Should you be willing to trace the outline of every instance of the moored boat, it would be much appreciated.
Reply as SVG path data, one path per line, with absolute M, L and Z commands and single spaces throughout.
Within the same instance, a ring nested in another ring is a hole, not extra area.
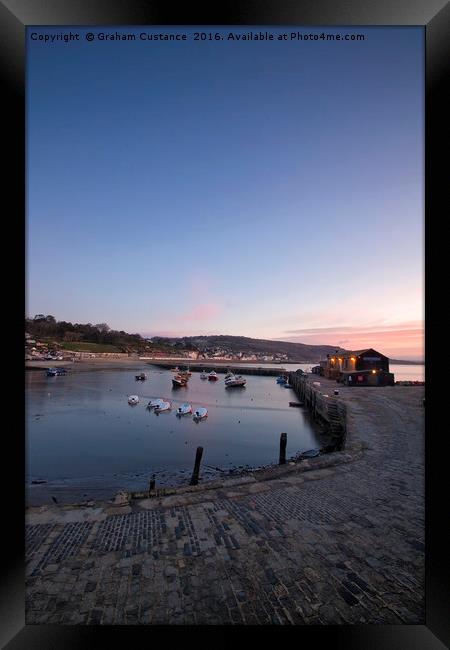
M 162 398 L 158 398 L 156 399 L 151 399 L 148 404 L 148 408 L 154 408 L 165 401 L 166 400 L 160 399 Z
M 211 371 L 208 376 L 208 380 L 213 381 L 219 380 L 216 372 L 215 371 Z
M 226 388 L 233 387 L 244 387 L 246 383 L 246 379 L 239 375 L 237 376 L 233 375 L 225 379 L 225 386 Z
M 165 411 L 171 410 L 171 403 L 168 401 L 163 401 L 154 407 L 154 412 L 157 413 Z
M 177 410 L 176 414 L 179 416 L 192 413 L 192 407 L 190 403 L 185 403 L 183 404 L 177 408 Z
M 179 387 L 187 386 L 187 379 L 186 379 L 179 375 L 176 375 L 176 376 L 172 378 L 172 382 L 174 388 Z
M 297 458 L 300 459 L 314 458 L 320 455 L 320 450 L 318 449 L 313 449 L 300 453 Z
M 58 368 L 47 368 L 46 373 L 47 376 L 57 376 L 66 375 L 68 371 L 64 368 L 56 367 Z
M 203 370 L 201 374 L 200 375 L 200 379 L 204 380 L 208 379 L 208 377 L 207 373 Z
M 283 376 L 279 375 L 281 376 L 277 377 L 276 382 L 279 384 L 286 384 L 287 382 L 287 378 Z
M 207 409 L 203 407 L 200 407 L 195 410 L 193 417 L 193 419 L 197 421 L 203 419 L 207 417 L 208 413 Z
M 138 403 L 139 401 L 139 397 L 136 395 L 130 395 L 128 398 L 128 402 L 130 405 L 134 405 Z
M 135 375 L 135 379 L 138 380 L 145 380 L 147 379 L 147 375 L 144 373 L 140 373 L 139 375 Z

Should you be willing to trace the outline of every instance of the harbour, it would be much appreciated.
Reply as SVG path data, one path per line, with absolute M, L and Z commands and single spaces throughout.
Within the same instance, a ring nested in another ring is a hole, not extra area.
M 175 388 L 172 384 L 173 372 L 154 366 L 143 366 L 136 363 L 135 368 L 103 367 L 92 370 L 71 370 L 64 376 L 47 377 L 44 369 L 27 373 L 27 500 L 30 505 L 49 503 L 53 497 L 62 502 L 112 498 L 120 490 L 145 490 L 151 477 L 155 476 L 159 486 L 185 485 L 190 477 L 196 448 L 200 445 L 205 449 L 200 482 L 277 463 L 280 432 L 288 434 L 288 457 L 327 444 L 326 428 L 314 422 L 307 410 L 290 408 L 289 403 L 294 391 L 278 386 L 273 376 L 248 375 L 246 386 L 226 389 L 222 373 L 217 382 L 201 381 L 199 373 L 193 372 L 186 387 Z M 177 417 L 177 410 L 188 401 L 192 409 L 207 408 L 207 418 L 199 421 L 191 416 Z M 159 414 L 148 410 L 147 405 L 153 399 L 161 399 L 170 403 L 170 409 Z M 144 370 L 148 379 L 139 382 L 135 376 Z M 129 397 L 139 397 L 136 404 L 129 403 Z

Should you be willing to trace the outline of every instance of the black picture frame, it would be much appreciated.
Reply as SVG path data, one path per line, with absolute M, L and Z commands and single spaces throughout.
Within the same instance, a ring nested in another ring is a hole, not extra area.
M 445 136 L 448 111 L 444 93 L 449 60 L 450 6 L 443 0 L 400 0 L 378 3 L 368 0 L 290 2 L 281 0 L 276 3 L 231 2 L 203 11 L 189 5 L 179 8 L 167 3 L 144 0 L 80 0 L 73 2 L 66 0 L 3 0 L 0 4 L 0 57 L 6 113 L 5 132 L 12 136 L 3 191 L 3 204 L 8 206 L 7 221 L 12 227 L 4 246 L 14 251 L 13 271 L 9 263 L 4 271 L 6 279 L 13 273 L 15 278 L 4 300 L 17 306 L 17 324 L 23 320 L 19 304 L 24 296 L 25 276 L 20 274 L 20 259 L 24 270 L 26 261 L 25 234 L 25 32 L 28 25 L 279 25 L 424 26 L 426 36 L 425 153 L 426 331 L 426 554 L 426 624 L 393 626 L 304 626 L 290 630 L 297 643 L 327 643 L 333 648 L 404 649 L 437 649 L 450 646 L 449 598 L 447 565 L 448 533 L 448 508 L 440 504 L 439 495 L 446 487 L 446 458 L 440 451 L 440 441 L 446 433 L 445 395 L 442 401 L 439 394 L 444 378 L 440 358 L 447 328 L 444 313 L 446 296 L 437 304 L 431 301 L 434 280 L 445 276 L 444 263 L 446 256 L 444 197 L 448 183 Z M 24 473 L 25 444 L 23 428 L 12 425 L 5 434 L 3 464 L 11 468 L 4 500 L 2 579 L 0 585 L 0 644 L 9 650 L 32 649 L 103 647 L 111 640 L 120 644 L 141 635 L 155 632 L 154 628 L 126 626 L 113 627 L 25 626 L 24 497 Z M 23 329 L 18 326 L 8 337 L 8 368 L 17 368 L 23 353 Z M 187 628 L 164 626 L 164 634 L 187 633 Z M 269 628 L 267 634 L 284 635 L 289 628 Z M 221 628 L 220 633 L 225 641 L 227 630 Z M 189 630 L 197 635 L 200 629 Z

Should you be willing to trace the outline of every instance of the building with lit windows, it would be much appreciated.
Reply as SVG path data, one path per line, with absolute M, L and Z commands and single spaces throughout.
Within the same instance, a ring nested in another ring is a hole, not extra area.
M 326 361 L 323 365 L 323 375 L 328 378 L 337 380 L 347 385 L 373 385 L 377 386 L 394 384 L 394 375 L 389 372 L 389 358 L 370 347 L 369 349 L 353 351 L 337 351 L 335 355 L 327 355 Z

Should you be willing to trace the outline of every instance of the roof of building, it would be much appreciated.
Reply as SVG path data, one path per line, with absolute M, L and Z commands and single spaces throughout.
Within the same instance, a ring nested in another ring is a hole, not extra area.
M 342 352 L 337 352 L 336 351 L 335 356 L 342 358 L 347 358 L 353 356 L 360 356 L 365 353 L 369 352 L 373 352 L 382 357 L 387 357 L 381 353 L 372 348 L 366 348 L 366 349 L 350 351 Z

